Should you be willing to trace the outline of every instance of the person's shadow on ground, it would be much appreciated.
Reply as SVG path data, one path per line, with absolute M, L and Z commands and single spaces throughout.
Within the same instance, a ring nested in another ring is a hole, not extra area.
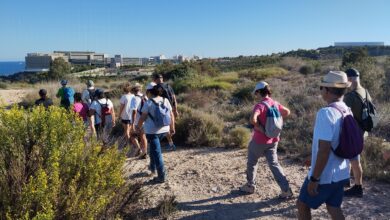
M 182 211 L 190 211 L 195 210 L 204 212 L 184 217 L 180 219 L 249 219 L 258 218 L 270 216 L 277 216 L 287 218 L 296 218 L 295 208 L 296 209 L 295 205 L 291 205 L 287 207 L 281 208 L 277 208 L 278 204 L 286 201 L 282 199 L 274 198 L 258 202 L 233 203 L 227 204 L 225 203 L 223 204 L 216 201 L 221 200 L 228 200 L 238 197 L 247 195 L 242 193 L 237 190 L 235 190 L 227 194 L 222 196 L 212 197 L 212 198 L 189 202 L 179 203 L 178 209 Z M 209 204 L 212 202 L 216 202 L 217 203 Z

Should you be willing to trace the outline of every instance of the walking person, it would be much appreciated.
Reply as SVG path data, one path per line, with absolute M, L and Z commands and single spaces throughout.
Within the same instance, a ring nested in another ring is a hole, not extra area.
M 92 80 L 88 80 L 86 83 L 87 88 L 82 92 L 82 102 L 88 105 L 88 108 L 91 105 L 95 98 L 95 91 L 94 82 Z
M 73 107 L 73 111 L 79 115 L 82 119 L 83 121 L 85 126 L 88 126 L 88 113 L 89 109 L 87 104 L 82 102 L 82 94 L 78 92 L 76 92 L 74 96 L 75 103 L 74 103 Z
M 100 89 L 95 90 L 96 96 L 96 100 L 93 101 L 89 109 L 90 121 L 90 126 L 93 133 L 97 136 L 98 140 L 102 140 L 103 144 L 107 144 L 109 140 L 108 139 L 113 126 L 115 126 L 115 113 L 112 101 L 105 97 L 104 90 Z
M 141 92 L 142 88 L 141 84 L 137 83 L 132 87 L 132 92 L 135 96 L 133 100 L 135 104 L 135 109 L 132 110 L 132 117 L 134 121 L 132 130 L 136 132 L 135 125 L 137 125 L 142 114 L 141 110 L 147 100 L 147 97 L 143 94 Z M 134 133 L 135 142 L 141 150 L 141 154 L 139 158 L 142 159 L 146 159 L 147 151 L 147 141 L 146 136 L 142 128 L 139 133 L 135 132 Z
M 164 82 L 163 76 L 160 74 L 154 74 L 153 79 L 155 84 L 160 85 L 159 89 L 160 88 L 162 90 L 162 94 L 161 96 L 169 100 L 170 103 L 172 107 L 173 114 L 176 120 L 179 115 L 177 107 L 177 103 L 175 94 L 173 89 L 171 86 Z M 176 147 L 174 143 L 173 144 L 172 134 L 169 132 L 166 136 L 166 137 L 168 141 L 168 145 L 166 146 L 167 150 L 176 150 Z
M 39 99 L 35 101 L 35 105 L 40 106 L 38 105 L 42 105 L 47 109 L 48 107 L 53 105 L 53 101 L 49 98 L 47 96 L 47 91 L 44 89 L 40 89 L 39 92 L 40 99 Z
M 124 93 L 120 99 L 120 109 L 119 114 L 124 130 L 125 137 L 127 143 L 130 142 L 137 148 L 133 151 L 137 157 L 141 150 L 138 144 L 132 134 L 133 133 L 134 133 L 133 127 L 134 119 L 132 116 L 132 111 L 137 108 L 136 107 L 134 100 L 134 96 L 131 92 L 131 86 L 129 82 L 126 82 L 123 86 L 123 91 Z
M 142 113 L 141 117 L 138 122 L 136 128 L 138 131 L 142 128 L 142 124 L 148 142 L 150 147 L 149 152 L 150 160 L 150 164 L 149 168 L 151 173 L 155 173 L 156 168 L 158 176 L 153 179 L 152 182 L 157 183 L 162 183 L 166 181 L 166 171 L 164 165 L 161 148 L 160 140 L 168 134 L 169 131 L 173 135 L 175 132 L 175 128 L 174 119 L 172 111 L 172 107 L 167 99 L 162 97 L 162 91 L 160 87 L 162 85 L 155 85 L 154 83 L 150 83 L 147 87 L 148 92 L 150 92 L 150 97 L 145 103 L 141 111 Z
M 360 73 L 355 69 L 352 68 L 345 71 L 348 77 L 348 81 L 351 82 L 351 86 L 350 91 L 344 97 L 344 101 L 347 106 L 351 108 L 354 117 L 363 131 L 362 124 L 362 116 L 363 100 L 367 99 L 366 100 L 372 103 L 372 99 L 367 89 L 363 88 L 360 83 Z M 349 197 L 363 197 L 363 192 L 362 181 L 363 171 L 360 160 L 360 154 L 358 156 L 350 160 L 352 171 L 354 178 L 354 186 L 350 188 L 344 192 L 344 196 Z M 367 136 L 367 132 L 362 132 L 363 136 Z
M 270 124 L 266 124 L 267 118 L 267 113 L 271 108 L 276 111 L 276 113 L 280 120 L 290 114 L 290 110 L 272 99 L 271 96 L 272 92 L 269 84 L 261 80 L 256 86 L 253 93 L 260 102 L 254 106 L 253 112 L 250 119 L 251 123 L 254 127 L 253 135 L 248 147 L 248 151 L 247 168 L 246 172 L 247 176 L 247 182 L 244 186 L 240 187 L 240 191 L 251 194 L 255 192 L 256 186 L 256 177 L 258 160 L 261 156 L 265 156 L 267 160 L 270 169 L 281 190 L 279 197 L 284 199 L 292 197 L 293 194 L 283 170 L 278 161 L 277 152 L 277 147 L 280 139 L 279 134 L 272 135 L 267 133 L 266 127 Z
M 297 202 L 298 212 L 298 219 L 302 220 L 311 219 L 311 209 L 316 209 L 324 203 L 326 204 L 329 213 L 332 219 L 345 219 L 341 207 L 343 196 L 343 192 L 344 184 L 349 181 L 350 171 L 349 160 L 336 156 L 334 152 L 337 148 L 340 140 L 340 134 L 343 117 L 341 111 L 346 112 L 350 112 L 349 108 L 343 101 L 343 96 L 350 84 L 345 73 L 341 71 L 330 71 L 323 79 L 320 84 L 321 96 L 328 106 L 321 108 L 317 113 L 314 127 L 310 170 L 301 188 L 299 197 Z
M 57 98 L 60 98 L 60 106 L 65 108 L 68 110 L 70 107 L 74 102 L 74 95 L 75 91 L 74 90 L 72 87 L 67 86 L 68 82 L 67 80 L 61 80 L 61 82 L 60 82 L 62 86 L 58 91 L 56 95 Z

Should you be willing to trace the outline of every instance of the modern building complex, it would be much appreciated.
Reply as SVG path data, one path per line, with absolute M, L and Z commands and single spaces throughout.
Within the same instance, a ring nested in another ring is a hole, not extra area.
M 59 57 L 61 57 L 66 61 L 68 61 L 68 57 L 67 57 L 62 54 L 50 53 L 52 54 L 42 53 L 28 53 L 26 57 L 25 58 L 26 67 L 25 71 L 30 72 L 38 72 L 49 71 L 51 63 L 55 59 Z
M 373 46 L 383 46 L 385 45 L 384 42 L 335 42 L 334 45 L 336 47 L 356 47 Z
M 199 57 L 195 56 L 191 58 L 180 55 L 175 56 L 171 59 L 166 58 L 166 55 L 152 56 L 148 58 L 126 57 L 122 57 L 122 55 L 116 55 L 112 58 L 103 53 L 97 53 L 89 51 L 55 51 L 52 53 L 28 53 L 25 59 L 27 72 L 38 72 L 49 71 L 51 63 L 57 58 L 59 57 L 63 58 L 66 62 L 77 65 L 89 65 L 99 67 L 105 67 L 118 68 L 122 66 L 144 66 L 161 64 L 165 61 L 169 61 L 173 63 L 180 63 L 186 61 L 199 59 Z

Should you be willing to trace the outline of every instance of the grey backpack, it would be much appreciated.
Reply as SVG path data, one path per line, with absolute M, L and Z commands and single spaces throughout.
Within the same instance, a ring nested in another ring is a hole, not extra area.
M 270 138 L 275 138 L 279 136 L 282 130 L 283 124 L 283 119 L 276 105 L 271 106 L 267 103 L 263 101 L 262 103 L 267 107 L 266 118 L 266 122 L 264 126 L 265 130 L 265 135 Z

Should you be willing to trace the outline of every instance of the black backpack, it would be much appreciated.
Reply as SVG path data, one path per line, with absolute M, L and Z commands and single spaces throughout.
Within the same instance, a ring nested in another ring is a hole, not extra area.
M 370 101 L 368 99 L 368 94 L 367 90 L 365 90 L 366 94 L 366 97 L 364 98 L 358 93 L 355 91 L 354 91 L 357 96 L 358 96 L 362 103 L 362 110 L 361 115 L 362 120 L 359 122 L 358 122 L 363 131 L 371 132 L 374 127 L 378 124 L 379 118 L 376 109 L 375 105 Z
M 96 98 L 96 94 L 95 91 L 97 90 L 93 89 L 87 89 L 89 93 L 89 96 L 91 100 L 91 104 Z
M 169 85 L 165 83 L 162 83 L 160 84 L 162 89 L 163 89 L 163 92 L 161 96 L 164 98 L 168 99 L 168 100 L 172 106 L 173 102 L 173 98 L 174 94 L 172 89 Z

